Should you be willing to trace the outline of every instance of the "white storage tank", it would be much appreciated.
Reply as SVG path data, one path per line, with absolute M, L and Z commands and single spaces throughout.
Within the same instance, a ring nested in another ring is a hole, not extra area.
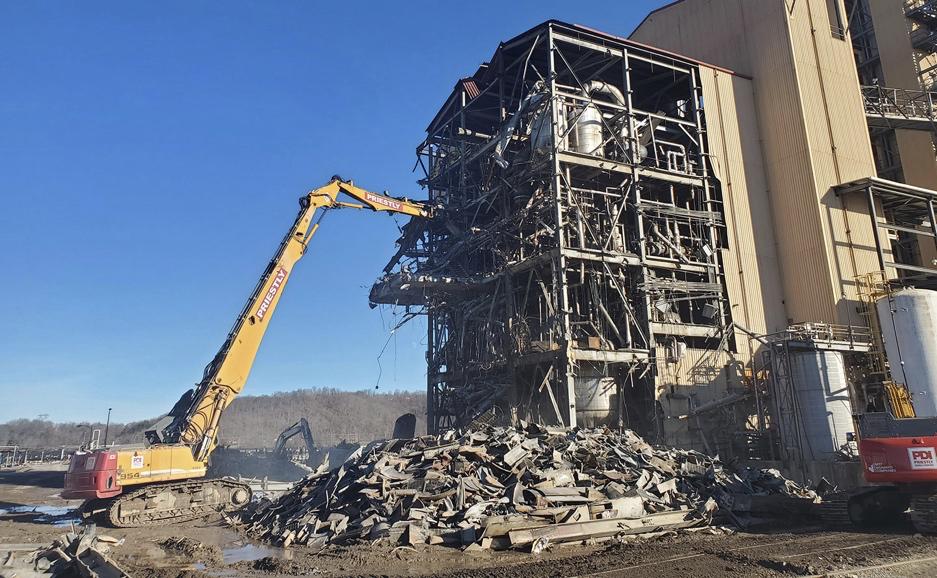
M 934 340 L 937 335 L 937 292 L 924 289 L 906 288 L 880 299 L 876 303 L 885 350 L 893 381 L 906 384 L 912 395 L 912 402 L 917 417 L 937 417 L 937 347 Z
M 814 350 L 792 353 L 791 358 L 792 383 L 797 409 L 795 414 L 800 430 L 804 458 L 816 460 L 830 459 L 833 453 L 847 443 L 847 434 L 854 432 L 851 403 L 843 356 L 840 352 Z

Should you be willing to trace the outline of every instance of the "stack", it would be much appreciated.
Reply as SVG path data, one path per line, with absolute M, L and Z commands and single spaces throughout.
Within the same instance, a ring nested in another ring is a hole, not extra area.
M 589 429 L 565 430 L 523 424 L 523 428 L 491 427 L 465 433 L 377 442 L 359 450 L 334 470 L 314 472 L 274 501 L 260 505 L 246 521 L 249 535 L 283 546 L 300 544 L 315 548 L 357 540 L 389 539 L 406 544 L 451 544 L 472 548 L 537 548 L 546 543 L 576 541 L 710 524 L 728 518 L 733 522 L 760 509 L 759 497 L 770 502 L 770 510 L 787 513 L 806 511 L 816 496 L 770 470 L 728 470 L 716 459 L 694 451 L 654 448 L 630 430 Z

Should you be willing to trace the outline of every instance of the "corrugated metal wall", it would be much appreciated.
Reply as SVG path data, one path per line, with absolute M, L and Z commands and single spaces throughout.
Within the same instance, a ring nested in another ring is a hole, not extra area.
M 700 70 L 708 137 L 713 169 L 722 185 L 729 248 L 723 252 L 723 263 L 733 320 L 758 333 L 777 332 L 787 327 L 775 242 L 775 233 L 772 219 L 751 83 L 748 79 L 704 66 Z
M 729 394 L 744 391 L 742 368 L 746 360 L 735 359 L 728 352 L 705 349 L 686 348 L 682 350 L 683 358 L 675 358 L 672 344 L 662 343 L 656 346 L 657 398 L 660 405 L 662 429 L 666 443 L 711 452 L 720 450 L 712 446 L 707 448 L 705 438 L 714 445 L 726 425 L 720 422 L 718 412 L 708 412 L 693 418 L 687 417 L 691 411 L 705 404 L 725 398 Z

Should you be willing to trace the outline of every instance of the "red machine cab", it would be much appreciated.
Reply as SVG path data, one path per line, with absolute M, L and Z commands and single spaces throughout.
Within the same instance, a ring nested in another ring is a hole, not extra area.
M 60 496 L 65 499 L 85 499 L 108 498 L 121 494 L 122 487 L 117 484 L 117 452 L 102 452 L 78 453 L 72 457 L 65 479 L 65 487 Z

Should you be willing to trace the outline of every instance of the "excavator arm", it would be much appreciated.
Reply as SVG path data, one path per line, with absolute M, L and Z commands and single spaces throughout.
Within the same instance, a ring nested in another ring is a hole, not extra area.
M 66 499 L 86 499 L 82 510 L 89 514 L 102 514 L 110 524 L 119 527 L 160 524 L 198 517 L 208 513 L 242 507 L 251 499 L 250 487 L 242 482 L 226 479 L 204 479 L 208 457 L 217 442 L 218 425 L 223 411 L 243 388 L 264 334 L 295 264 L 304 254 L 325 210 L 340 208 L 368 209 L 420 217 L 433 217 L 431 209 L 423 204 L 366 191 L 336 176 L 328 184 L 300 198 L 300 211 L 254 289 L 218 352 L 204 370 L 202 378 L 195 388 L 186 392 L 167 415 L 145 433 L 149 445 L 107 448 L 76 455 L 70 464 L 61 496 Z M 339 200 L 340 194 L 350 197 L 352 202 Z
M 307 420 L 303 416 L 300 420 L 280 433 L 275 443 L 272 454 L 277 459 L 286 459 L 286 443 L 293 437 L 298 434 L 302 434 L 309 458 L 313 455 L 315 448 L 313 437 Z
M 193 447 L 193 457 L 198 461 L 204 461 L 215 446 L 219 421 L 223 411 L 244 386 L 264 334 L 295 264 L 305 253 L 310 240 L 317 230 L 324 210 L 342 208 L 368 209 L 420 217 L 432 217 L 432 209 L 425 204 L 379 194 L 355 186 L 352 181 L 345 181 L 336 175 L 328 184 L 301 197 L 299 213 L 264 272 L 219 351 L 204 370 L 202 379 L 194 389 L 186 392 L 167 417 L 156 424 L 146 435 L 149 443 L 183 443 Z M 358 202 L 347 202 L 338 199 L 343 194 Z

